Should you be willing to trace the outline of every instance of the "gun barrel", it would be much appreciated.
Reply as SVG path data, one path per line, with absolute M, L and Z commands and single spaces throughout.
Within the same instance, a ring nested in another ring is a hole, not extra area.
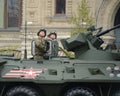
M 115 26 L 114 27 L 104 31 L 97 34 L 96 36 L 98 37 L 103 35 L 111 31 L 120 27 L 120 24 Z

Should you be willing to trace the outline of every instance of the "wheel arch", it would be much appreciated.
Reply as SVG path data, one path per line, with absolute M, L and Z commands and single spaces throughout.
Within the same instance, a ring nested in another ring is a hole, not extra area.
M 44 96 L 44 90 L 43 92 L 42 87 L 41 89 L 39 85 L 38 87 L 38 84 L 30 82 L 5 82 L 1 85 L 3 85 L 3 90 L 2 94 L 4 94 L 1 96 L 4 96 L 7 91 L 15 87 L 19 86 L 23 86 L 32 88 L 37 91 L 39 94 L 43 94 L 43 96 Z M 38 91 L 38 90 L 39 90 L 40 91 Z
M 59 96 L 64 96 L 64 95 L 68 89 L 69 90 L 75 88 L 88 88 L 86 89 L 91 90 L 95 92 L 96 94 L 100 94 L 99 85 L 100 84 L 92 83 L 82 83 L 84 82 L 80 83 L 76 83 L 71 82 L 63 84 L 61 92 L 61 95 Z M 94 86 L 94 87 L 93 88 L 93 86 Z

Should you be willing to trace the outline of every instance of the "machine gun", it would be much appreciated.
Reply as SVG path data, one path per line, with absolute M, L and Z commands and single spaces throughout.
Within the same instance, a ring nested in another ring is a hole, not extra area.
M 99 37 L 110 32 L 111 31 L 116 29 L 120 27 L 120 25 L 116 25 L 118 26 L 114 26 L 114 27 L 101 32 L 100 32 L 102 28 L 103 27 L 99 28 L 99 29 L 98 33 L 94 35 L 93 34 L 94 31 L 96 31 L 96 29 L 92 28 L 92 30 L 88 30 L 88 32 L 81 33 L 77 34 L 74 36 L 70 38 L 64 39 L 61 40 L 61 42 L 64 48 L 68 51 L 73 51 L 75 54 L 75 58 L 79 59 L 83 59 L 88 60 L 86 59 L 96 60 L 94 59 L 101 60 L 99 59 L 104 60 L 113 60 L 112 52 L 107 50 L 105 51 L 101 49 L 101 45 L 105 42 Z M 118 54 L 118 58 L 120 56 L 120 52 L 115 53 Z

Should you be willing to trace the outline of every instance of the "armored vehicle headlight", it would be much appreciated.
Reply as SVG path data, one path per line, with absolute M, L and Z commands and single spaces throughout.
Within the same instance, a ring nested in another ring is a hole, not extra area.
M 114 69 L 114 70 L 118 71 L 120 69 L 119 66 L 115 66 Z
M 115 77 L 115 74 L 114 73 L 110 73 L 109 76 L 111 77 Z
M 120 73 L 119 73 L 115 76 L 120 77 Z
M 109 66 L 105 69 L 110 72 L 112 71 L 112 68 Z

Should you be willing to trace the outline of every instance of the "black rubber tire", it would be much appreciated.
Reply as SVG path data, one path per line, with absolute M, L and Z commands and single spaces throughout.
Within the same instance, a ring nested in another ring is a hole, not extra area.
M 8 91 L 7 92 L 5 96 L 40 96 L 37 91 L 29 87 L 23 86 L 17 86 L 13 88 Z
M 64 96 L 97 96 L 93 91 L 87 88 L 81 88 L 77 87 L 79 88 L 73 88 L 67 91 Z
M 109 96 L 120 96 L 120 90 L 118 90 L 111 93 L 113 94 Z

